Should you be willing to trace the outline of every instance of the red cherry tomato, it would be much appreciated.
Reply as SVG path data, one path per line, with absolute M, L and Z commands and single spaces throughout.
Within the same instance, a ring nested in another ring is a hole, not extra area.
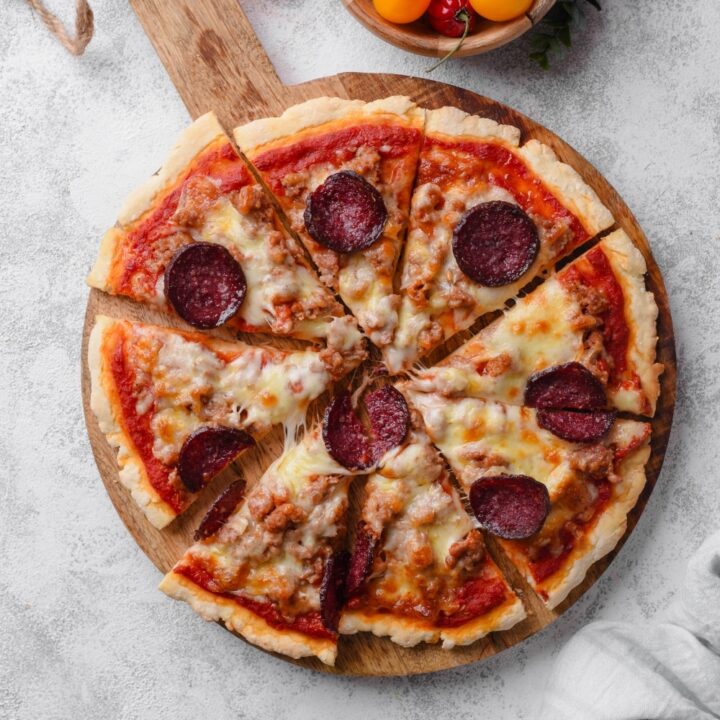
M 477 20 L 477 16 L 470 5 L 469 0 L 431 0 L 426 15 L 431 26 L 442 35 L 449 37 L 461 37 L 465 32 L 467 23 L 467 33 L 474 31 Z

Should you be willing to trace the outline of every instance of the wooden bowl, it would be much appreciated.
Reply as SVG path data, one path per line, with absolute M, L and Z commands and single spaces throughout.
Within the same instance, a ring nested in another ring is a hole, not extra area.
M 458 38 L 448 38 L 439 34 L 422 18 L 415 22 L 401 25 L 387 21 L 376 12 L 372 0 L 341 0 L 348 11 L 362 24 L 381 39 L 405 50 L 421 55 L 442 57 L 450 52 L 458 42 Z M 513 20 L 505 22 L 496 22 L 480 19 L 474 32 L 467 37 L 453 57 L 461 57 L 481 54 L 505 45 L 526 32 L 542 19 L 555 3 L 555 0 L 536 0 L 527 13 Z

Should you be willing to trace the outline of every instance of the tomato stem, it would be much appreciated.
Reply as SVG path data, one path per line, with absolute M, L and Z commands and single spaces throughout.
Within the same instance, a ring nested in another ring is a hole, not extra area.
M 464 22 L 464 28 L 463 33 L 458 42 L 452 50 L 443 57 L 426 71 L 428 74 L 432 72 L 442 65 L 458 51 L 462 45 L 468 34 L 470 25 L 470 16 L 467 10 L 463 8 L 455 15 L 456 19 Z

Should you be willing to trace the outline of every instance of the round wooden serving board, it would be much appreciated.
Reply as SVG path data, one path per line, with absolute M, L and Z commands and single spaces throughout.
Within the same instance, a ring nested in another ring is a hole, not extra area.
M 205 0 L 201 4 L 188 0 L 132 0 L 133 6 L 193 117 L 213 108 L 227 128 L 254 118 L 278 114 L 291 104 L 326 94 L 369 101 L 394 94 L 410 95 L 419 105 L 430 108 L 451 105 L 521 128 L 524 140 L 535 138 L 551 146 L 562 160 L 575 167 L 594 189 L 644 255 L 649 267 L 648 284 L 659 304 L 659 359 L 665 366 L 657 414 L 653 421 L 652 454 L 647 470 L 647 486 L 629 519 L 628 535 L 639 519 L 660 472 L 669 436 L 675 397 L 675 355 L 672 322 L 664 283 L 645 236 L 625 203 L 609 184 L 586 160 L 550 131 L 521 114 L 492 100 L 446 84 L 396 75 L 347 73 L 295 86 L 284 86 L 278 79 L 236 0 Z M 181 324 L 128 301 L 92 290 L 88 300 L 82 348 L 82 392 L 88 432 L 101 477 L 113 504 L 140 547 L 163 574 L 176 562 L 190 543 L 192 532 L 218 492 L 241 470 L 251 484 L 283 449 L 278 431 L 220 476 L 185 515 L 162 531 L 153 528 L 118 481 L 116 460 L 89 407 L 90 384 L 86 358 L 88 336 L 97 313 L 169 324 Z M 583 582 L 557 610 L 547 610 L 518 574 L 494 551 L 497 560 L 526 603 L 528 618 L 510 630 L 490 636 L 470 646 L 447 651 L 426 644 L 408 650 L 369 634 L 341 637 L 336 668 L 330 668 L 314 659 L 290 661 L 309 668 L 348 675 L 405 675 L 435 671 L 473 662 L 496 654 L 546 627 L 567 609 L 599 578 L 618 550 L 594 565 Z M 443 348 L 447 353 L 469 335 L 469 331 Z M 158 603 L 169 601 L 158 594 Z

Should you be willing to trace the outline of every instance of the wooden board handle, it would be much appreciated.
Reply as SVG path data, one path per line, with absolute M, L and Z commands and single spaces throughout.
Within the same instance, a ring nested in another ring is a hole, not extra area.
M 238 0 L 216 0 L 209 2 L 194 0 L 130 0 L 132 5 L 191 115 L 195 118 L 211 109 L 215 111 L 223 124 L 228 128 L 256 117 L 282 112 L 286 105 L 283 101 L 284 87 L 256 36 Z M 157 32 L 157 27 L 163 27 L 163 33 Z

